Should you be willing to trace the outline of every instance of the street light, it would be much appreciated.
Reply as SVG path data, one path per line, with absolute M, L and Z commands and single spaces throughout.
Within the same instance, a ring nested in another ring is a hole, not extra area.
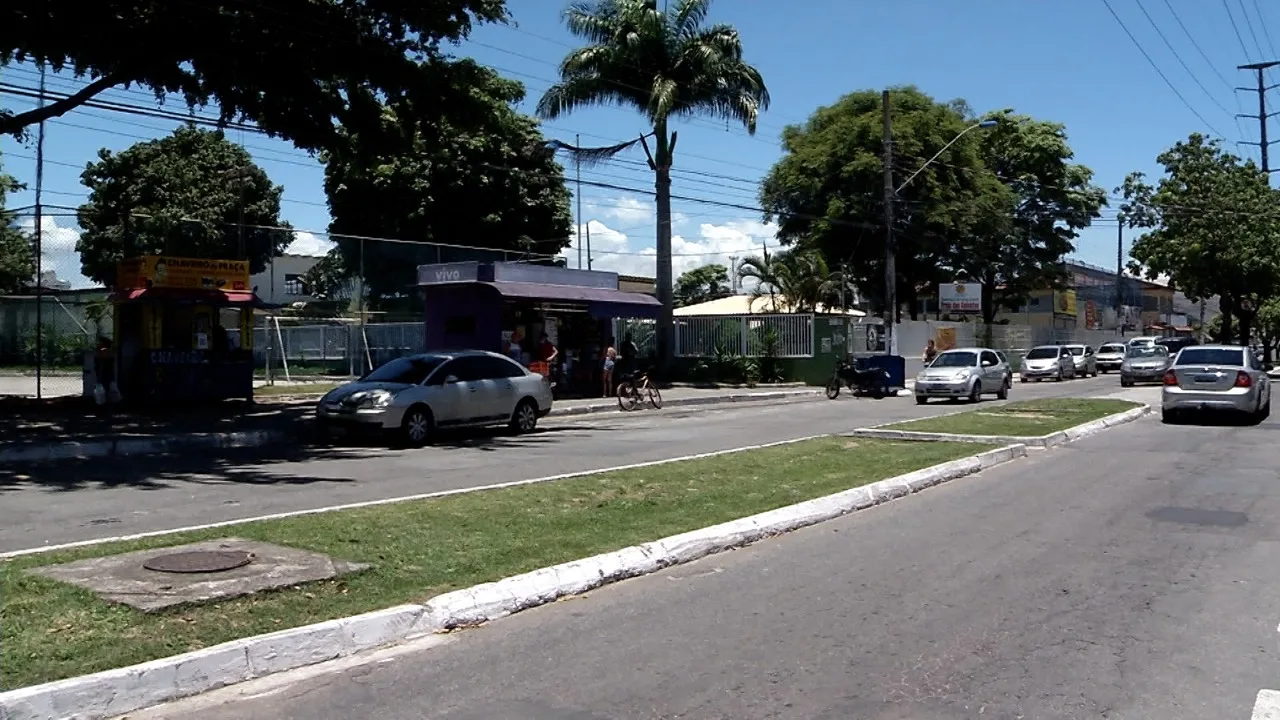
M 886 234 L 885 259 L 885 276 L 884 341 L 887 354 L 893 354 L 894 324 L 896 317 L 896 250 L 893 237 L 893 204 L 897 194 L 963 136 L 976 129 L 993 127 L 998 124 L 998 118 L 987 118 L 967 127 L 938 151 L 896 189 L 893 182 L 892 167 L 892 131 L 890 105 L 890 90 L 885 90 L 882 94 L 884 202 L 884 215 Z M 1004 110 L 1006 114 L 1012 110 Z

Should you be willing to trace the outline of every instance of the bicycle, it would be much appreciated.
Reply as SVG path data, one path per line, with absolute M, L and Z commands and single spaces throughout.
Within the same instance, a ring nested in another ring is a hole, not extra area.
M 647 399 L 654 409 L 661 409 L 663 404 L 660 392 L 656 386 L 652 384 L 648 371 L 627 374 L 618 385 L 617 393 L 620 410 L 629 411 L 635 410 Z

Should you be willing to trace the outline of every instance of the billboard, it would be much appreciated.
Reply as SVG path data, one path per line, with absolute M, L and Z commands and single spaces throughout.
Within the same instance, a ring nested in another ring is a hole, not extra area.
M 120 261 L 117 267 L 117 288 L 121 289 L 150 288 L 148 287 L 200 290 L 244 291 L 249 289 L 250 275 L 248 261 L 204 259 L 149 255 Z
M 977 314 L 982 312 L 982 285 L 978 283 L 944 283 L 939 285 L 939 308 L 941 312 L 950 313 L 970 313 Z
M 1055 314 L 1064 316 L 1073 317 L 1077 317 L 1077 298 L 1075 290 L 1058 290 L 1054 292 L 1054 301 L 1053 308 Z

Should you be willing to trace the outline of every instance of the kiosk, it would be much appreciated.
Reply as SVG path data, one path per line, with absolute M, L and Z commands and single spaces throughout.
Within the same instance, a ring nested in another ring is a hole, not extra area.
M 254 310 L 270 308 L 250 289 L 248 261 L 185 258 L 153 255 L 123 260 L 118 265 L 116 289 L 113 295 L 117 383 L 123 400 L 148 404 L 194 402 L 240 399 L 252 401 L 254 372 L 252 346 Z

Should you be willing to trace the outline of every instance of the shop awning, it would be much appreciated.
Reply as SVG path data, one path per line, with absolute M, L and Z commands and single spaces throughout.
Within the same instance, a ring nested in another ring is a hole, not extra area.
M 589 313 L 598 317 L 623 317 L 646 318 L 656 317 L 661 304 L 655 297 L 640 293 L 632 293 L 611 289 L 579 286 L 509 282 L 485 282 L 480 284 L 495 288 L 504 298 L 532 300 L 554 301 L 586 305 Z
M 199 304 L 228 307 L 249 307 L 263 309 L 279 307 L 264 301 L 251 291 L 229 291 L 194 289 L 162 288 L 136 288 L 116 292 L 109 297 L 111 303 L 153 301 L 181 304 Z

